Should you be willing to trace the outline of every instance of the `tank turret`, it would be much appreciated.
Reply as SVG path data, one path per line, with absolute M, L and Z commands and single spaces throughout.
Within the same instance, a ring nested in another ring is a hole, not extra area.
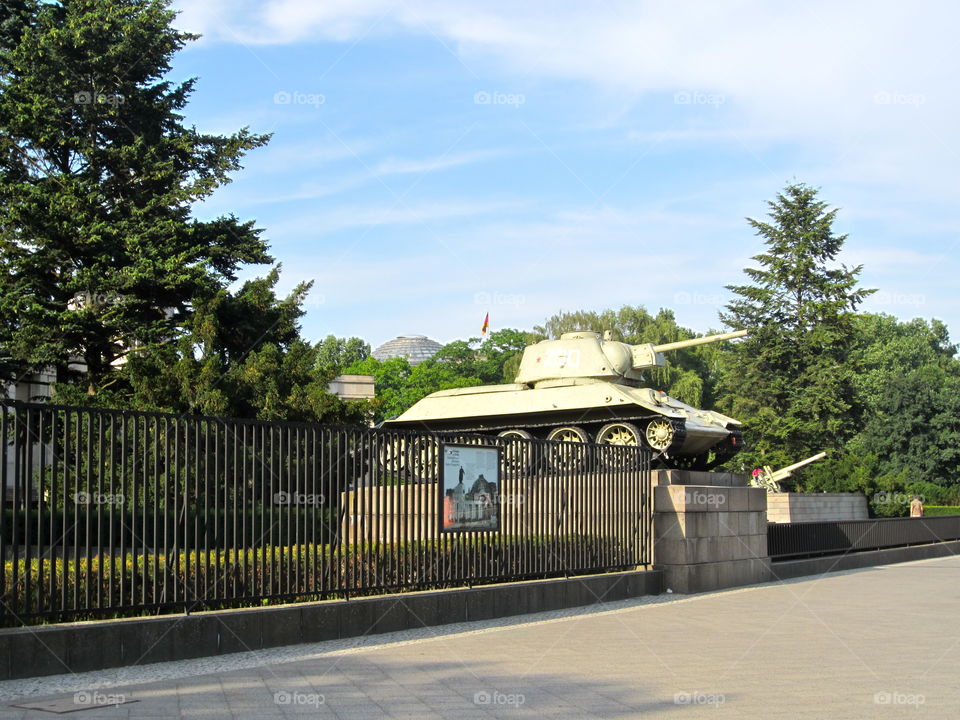
M 664 352 L 746 336 L 747 331 L 741 330 L 658 345 L 647 343 L 634 345 L 600 338 L 600 333 L 583 331 L 564 333 L 559 340 L 545 340 L 525 348 L 515 383 L 539 387 L 541 383 L 559 379 L 590 378 L 615 382 L 622 381 L 634 381 L 638 383 L 644 379 L 642 370 L 665 365 Z

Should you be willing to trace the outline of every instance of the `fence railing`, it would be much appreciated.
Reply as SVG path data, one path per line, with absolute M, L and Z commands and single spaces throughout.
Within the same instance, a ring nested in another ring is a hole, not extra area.
M 960 539 L 960 515 L 942 517 L 902 518 L 824 522 L 772 523 L 768 526 L 768 553 L 773 560 L 786 559 L 890 548 Z
M 215 608 L 567 575 L 630 568 L 651 563 L 651 504 L 649 455 L 644 449 L 444 433 L 405 432 L 70 407 L 3 401 L 0 417 L 0 482 L 5 499 L 0 517 L 0 623 L 5 624 Z M 500 447 L 496 497 L 499 531 L 439 532 L 441 448 L 447 443 Z

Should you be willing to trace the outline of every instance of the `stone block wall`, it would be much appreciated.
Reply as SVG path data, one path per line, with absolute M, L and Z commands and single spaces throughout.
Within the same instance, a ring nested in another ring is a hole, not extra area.
M 750 479 L 748 475 L 735 473 L 666 469 L 651 470 L 653 486 L 674 485 L 696 485 L 738 487 L 745 487 L 750 485 Z
M 866 497 L 857 493 L 830 493 L 812 494 L 790 493 L 769 493 L 767 499 L 767 521 L 780 523 L 855 520 L 868 520 L 868 510 Z
M 760 488 L 706 485 L 664 485 L 654 487 L 654 567 L 664 572 L 664 587 L 680 593 L 692 593 L 763 582 L 770 579 L 770 563 L 767 553 L 766 491 Z

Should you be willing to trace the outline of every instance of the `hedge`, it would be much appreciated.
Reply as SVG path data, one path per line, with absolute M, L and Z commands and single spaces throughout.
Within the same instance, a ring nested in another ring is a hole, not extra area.
M 175 532 L 181 544 L 189 542 L 187 549 L 218 549 L 240 547 L 263 535 L 272 525 L 276 541 L 288 540 L 287 527 L 290 532 L 289 539 L 295 540 L 298 526 L 301 538 L 316 527 L 316 537 L 309 539 L 315 542 L 331 542 L 336 528 L 337 508 L 292 508 L 284 507 L 247 509 L 246 513 L 234 515 L 232 509 L 215 512 L 211 509 L 187 508 L 185 515 L 138 509 L 102 509 L 99 520 L 97 505 L 89 507 L 89 540 L 92 547 L 109 547 L 111 540 L 117 549 L 122 535 L 131 552 L 139 548 L 129 547 L 135 540 L 137 546 L 150 548 L 172 544 Z M 7 508 L 3 510 L 2 538 L 6 544 L 26 545 L 28 529 L 30 544 L 38 544 L 38 512 L 43 513 L 39 519 L 44 545 L 52 539 L 58 544 L 85 546 L 88 538 L 86 509 L 69 511 L 44 509 L 15 510 Z M 14 513 L 18 524 L 14 535 Z
M 924 516 L 947 516 L 960 515 L 960 506 L 946 506 L 926 505 L 924 508 Z
M 21 624 L 15 613 L 29 623 L 176 612 L 191 604 L 194 610 L 252 606 L 351 595 L 376 594 L 407 589 L 426 589 L 572 574 L 562 557 L 575 557 L 580 573 L 624 568 L 621 558 L 630 559 L 617 539 L 592 536 L 566 536 L 556 539 L 542 537 L 476 538 L 453 543 L 445 539 L 419 542 L 341 547 L 328 545 L 271 546 L 245 550 L 183 551 L 177 554 L 150 554 L 108 558 L 44 559 L 42 570 L 37 558 L 31 558 L 28 574 L 25 559 L 4 561 L 1 624 Z M 126 606 L 134 604 L 154 607 L 152 612 Z M 203 598 L 204 583 L 217 590 Z M 53 616 L 37 615 L 38 610 L 58 613 Z M 59 605 L 65 592 L 67 612 Z M 137 579 L 135 596 L 131 597 L 134 575 Z M 50 594 L 51 572 L 54 591 Z

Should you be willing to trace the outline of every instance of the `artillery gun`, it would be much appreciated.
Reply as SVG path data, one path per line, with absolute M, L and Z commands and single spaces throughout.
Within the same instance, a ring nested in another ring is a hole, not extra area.
M 515 439 L 541 438 L 553 441 L 648 447 L 662 464 L 671 468 L 710 469 L 731 457 L 743 447 L 739 421 L 717 412 L 697 409 L 658 390 L 643 386 L 645 370 L 665 365 L 665 352 L 746 336 L 747 331 L 737 331 L 657 345 L 650 343 L 633 345 L 611 340 L 609 333 L 578 331 L 563 334 L 558 340 L 545 340 L 525 348 L 515 383 L 438 391 L 419 401 L 401 415 L 382 424 L 388 429 L 408 428 L 492 434 Z
M 827 452 L 821 452 L 815 455 L 773 472 L 770 466 L 765 466 L 761 469 L 755 469 L 751 479 L 751 484 L 756 487 L 764 488 L 770 492 L 779 493 L 783 492 L 780 482 L 792 476 L 793 471 L 824 458 Z

